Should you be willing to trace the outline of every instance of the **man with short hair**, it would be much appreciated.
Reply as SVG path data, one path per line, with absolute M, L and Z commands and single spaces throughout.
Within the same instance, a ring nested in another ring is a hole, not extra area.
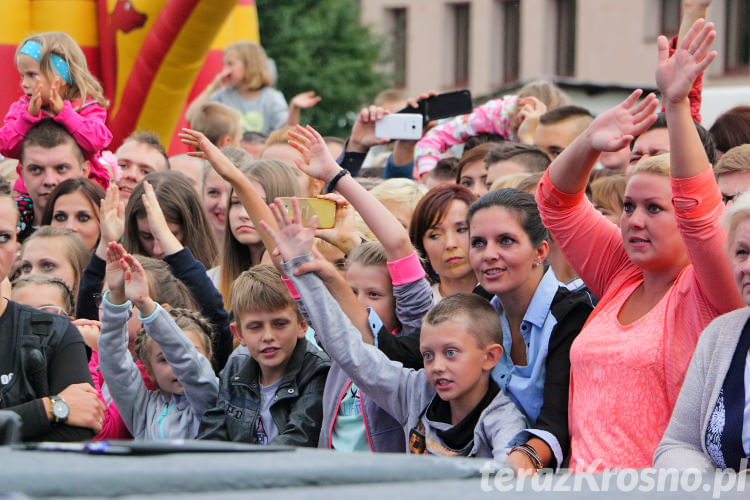
M 20 151 L 21 175 L 29 195 L 20 195 L 16 199 L 20 214 L 19 225 L 19 241 L 23 241 L 39 226 L 50 195 L 59 183 L 69 178 L 88 177 L 90 170 L 90 164 L 85 158 L 83 151 L 65 127 L 49 117 L 41 120 L 28 131 L 22 142 Z
M 117 150 L 116 155 L 122 178 L 117 182 L 120 193 L 120 199 L 126 204 L 137 184 L 147 175 L 153 171 L 169 170 L 169 160 L 165 149 L 155 133 L 147 131 L 139 131 L 130 135 Z
M 584 131 L 593 120 L 593 116 L 587 109 L 577 106 L 570 105 L 551 110 L 541 116 L 534 134 L 534 145 L 542 149 L 553 160 Z

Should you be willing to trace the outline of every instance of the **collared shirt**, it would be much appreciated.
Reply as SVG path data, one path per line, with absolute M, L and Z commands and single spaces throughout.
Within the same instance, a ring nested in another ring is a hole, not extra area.
M 493 378 L 511 397 L 518 405 L 533 426 L 539 415 L 543 402 L 543 392 L 546 375 L 546 363 L 550 336 L 558 321 L 550 312 L 550 308 L 560 286 L 564 286 L 555 276 L 551 266 L 545 273 L 537 287 L 525 314 L 521 327 L 521 334 L 526 345 L 526 366 L 517 366 L 513 364 L 510 355 L 513 341 L 508 321 L 497 296 L 491 298 L 491 303 L 500 315 L 503 332 L 503 355 L 491 374 Z M 529 428 L 518 434 L 510 444 L 518 444 L 526 441 L 533 435 L 545 441 L 553 451 L 559 467 L 563 460 L 561 447 L 554 435 L 546 431 Z
M 513 341 L 509 324 L 498 298 L 493 296 L 491 303 L 500 315 L 503 332 L 503 354 L 500 361 L 493 370 L 492 375 L 497 383 L 511 394 L 531 422 L 535 422 L 539 414 L 543 400 L 543 390 L 546 372 L 545 363 L 547 358 L 549 339 L 557 321 L 549 312 L 553 300 L 561 284 L 550 267 L 543 276 L 528 307 L 521 325 L 521 334 L 526 345 L 527 366 L 515 366 L 510 358 L 510 354 Z

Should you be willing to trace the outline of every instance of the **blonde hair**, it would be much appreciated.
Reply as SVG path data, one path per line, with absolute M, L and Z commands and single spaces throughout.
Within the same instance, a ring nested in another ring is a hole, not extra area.
M 750 192 L 743 192 L 726 209 L 721 221 L 727 232 L 727 240 L 726 244 L 728 249 L 733 244 L 736 234 L 737 228 L 741 222 L 750 217 Z
M 670 157 L 669 153 L 663 154 L 647 158 L 639 163 L 635 165 L 629 177 L 630 178 L 639 173 L 648 173 L 660 176 L 669 177 L 670 173 Z
M 74 296 L 77 296 L 79 283 L 90 256 L 90 251 L 79 235 L 70 230 L 59 227 L 47 226 L 43 226 L 29 236 L 22 245 L 21 254 L 23 256 L 27 248 L 33 241 L 45 238 L 56 238 L 60 240 L 60 244 L 55 245 L 55 254 L 64 256 L 70 262 L 74 272 L 74 282 L 71 286 Z
M 624 195 L 627 182 L 624 175 L 619 174 L 601 177 L 591 182 L 590 187 L 592 195 L 592 202 L 594 206 L 599 206 L 611 209 L 615 213 L 620 214 L 624 206 Z
M 270 264 L 262 264 L 241 273 L 234 282 L 232 286 L 232 311 L 235 321 L 239 324 L 242 313 L 249 312 L 275 312 L 291 307 L 299 320 L 304 321 L 295 302 L 283 281 L 278 270 Z
M 396 203 L 404 203 L 408 205 L 412 214 L 421 198 L 426 194 L 428 190 L 426 186 L 405 178 L 393 178 L 384 181 L 368 190 L 379 202 L 390 201 Z M 361 217 L 357 211 L 355 214 L 355 229 L 360 232 L 363 237 L 370 241 L 378 240 Z
M 734 173 L 750 173 L 750 144 L 745 144 L 735 147 L 726 152 L 718 161 L 714 168 L 714 174 L 717 179 L 722 175 Z
M 238 136 L 241 126 L 240 119 L 240 115 L 236 110 L 218 102 L 210 102 L 201 106 L 194 114 L 191 121 L 191 127 L 196 130 L 203 133 L 212 144 L 219 146 L 219 141 L 228 136 L 233 139 Z
M 42 74 L 51 82 L 59 75 L 54 69 L 51 59 L 53 54 L 62 58 L 68 65 L 71 83 L 69 84 L 61 78 L 61 82 L 65 83 L 60 96 L 65 100 L 72 101 L 79 99 L 81 106 L 89 99 L 96 101 L 101 107 L 107 107 L 109 103 L 104 97 L 102 86 L 89 71 L 85 56 L 77 43 L 68 34 L 61 32 L 46 32 L 28 36 L 18 45 L 15 55 L 16 59 L 21 50 L 27 42 L 34 41 L 41 44 L 41 56 L 40 65 Z
M 554 109 L 571 104 L 571 100 L 568 95 L 552 82 L 545 80 L 535 80 L 525 85 L 519 90 L 517 94 L 519 98 L 531 97 L 535 97 L 546 105 L 548 111 Z
M 263 150 L 264 151 L 273 145 L 288 145 L 288 141 L 292 139 L 292 138 L 289 134 L 290 131 L 295 130 L 295 126 L 285 126 L 281 128 L 271 132 L 265 141 L 265 146 Z
M 536 173 L 523 173 L 507 174 L 496 179 L 491 186 L 490 191 L 494 191 L 506 188 L 513 188 L 528 192 L 532 194 L 536 193 L 536 187 L 544 172 L 538 172 Z
M 248 41 L 242 41 L 231 44 L 224 49 L 224 55 L 231 51 L 235 52 L 245 68 L 245 74 L 241 84 L 241 90 L 259 90 L 264 87 L 273 85 L 267 57 L 265 51 L 262 46 L 256 43 Z

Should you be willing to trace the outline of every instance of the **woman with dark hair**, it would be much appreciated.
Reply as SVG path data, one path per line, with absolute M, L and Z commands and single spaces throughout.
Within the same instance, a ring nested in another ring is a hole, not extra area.
M 750 106 L 746 105 L 742 106 L 737 106 L 725 112 L 718 117 L 710 128 L 709 133 L 714 139 L 718 157 L 735 147 L 744 144 L 750 143 Z
M 13 411 L 19 415 L 22 423 L 21 436 L 22 440 L 57 441 L 79 441 L 92 438 L 102 427 L 104 406 L 99 400 L 88 370 L 84 342 L 77 330 L 66 317 L 36 310 L 0 296 L 0 374 L 13 374 L 12 383 L 4 383 L 0 388 L 0 409 Z M 8 193 L 0 194 L 0 282 L 6 278 L 18 247 L 16 231 L 19 215 L 13 199 Z
M 444 297 L 461 292 L 469 293 L 477 286 L 476 278 L 469 262 L 469 238 L 466 214 L 471 204 L 477 197 L 465 187 L 453 184 L 436 187 L 427 193 L 416 206 L 409 229 L 412 244 L 422 258 L 425 269 L 433 282 L 432 288 L 434 303 L 438 303 Z
M 517 471 L 527 473 L 545 467 L 561 468 L 569 450 L 568 418 L 569 352 L 573 339 L 577 336 L 593 307 L 585 291 L 571 292 L 558 281 L 552 269 L 545 264 L 549 248 L 548 235 L 532 195 L 517 189 L 501 189 L 484 195 L 470 206 L 467 214 L 470 242 L 470 262 L 479 284 L 493 296 L 491 303 L 498 311 L 503 329 L 503 357 L 493 370 L 493 379 L 513 397 L 533 427 L 515 437 L 507 462 Z
M 86 178 L 79 177 L 66 180 L 62 182 L 52 191 L 42 218 L 42 226 L 48 225 L 65 228 L 79 235 L 91 252 L 96 246 L 100 235 L 99 218 L 99 209 L 101 201 L 105 195 L 104 189 L 97 183 Z
M 211 267 L 217 255 L 217 250 L 211 231 L 198 195 L 185 176 L 173 171 L 159 171 L 147 175 L 142 182 L 138 184 L 131 195 L 125 208 L 125 222 L 124 247 L 129 253 L 146 255 L 157 258 L 163 258 L 165 254 L 152 234 L 143 200 L 145 181 L 151 185 L 170 229 L 184 247 L 189 248 L 195 257 L 207 268 Z

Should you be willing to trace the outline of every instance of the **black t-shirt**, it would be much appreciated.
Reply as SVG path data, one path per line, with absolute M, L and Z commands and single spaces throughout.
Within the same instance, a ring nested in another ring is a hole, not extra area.
M 76 327 L 68 321 L 68 326 L 57 343 L 51 355 L 47 360 L 47 379 L 50 394 L 42 394 L 36 399 L 20 402 L 5 409 L 14 411 L 20 415 L 23 421 L 22 432 L 22 440 L 78 441 L 93 438 L 93 430 L 65 425 L 54 425 L 48 418 L 41 397 L 57 394 L 72 384 L 87 382 L 93 385 L 89 370 L 84 342 Z M 0 383 L 6 382 L 15 375 L 15 358 L 20 351 L 15 345 L 17 334 L 15 329 L 20 327 L 16 323 L 19 305 L 9 300 L 6 309 L 0 317 Z

